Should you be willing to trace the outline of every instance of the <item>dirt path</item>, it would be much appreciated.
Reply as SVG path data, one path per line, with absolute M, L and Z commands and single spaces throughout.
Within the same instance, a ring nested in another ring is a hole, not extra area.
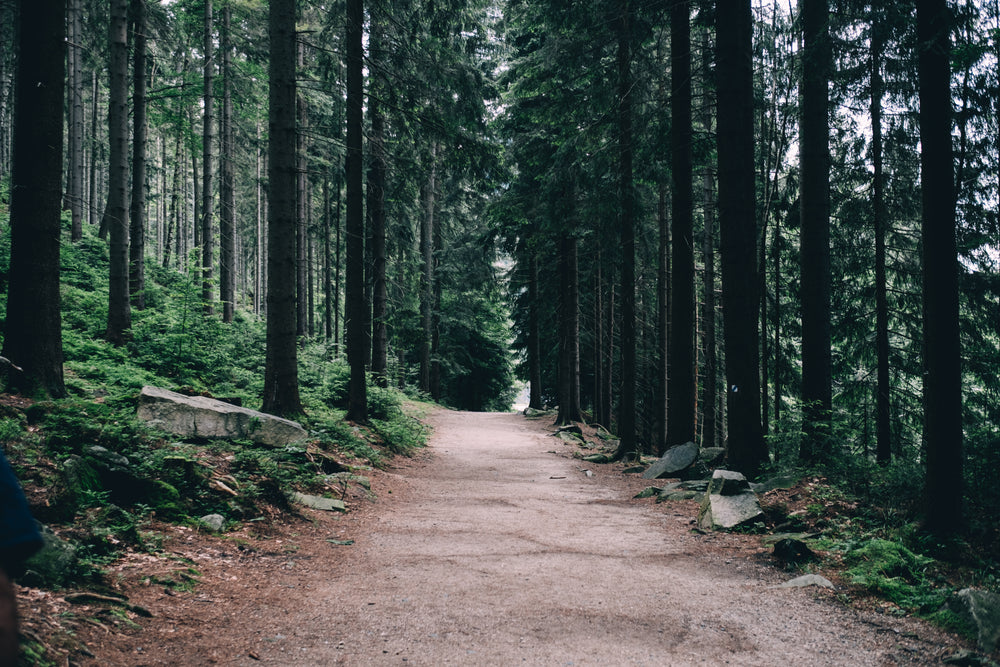
M 430 417 L 435 430 L 428 460 L 410 465 L 396 481 L 393 500 L 359 525 L 319 521 L 289 549 L 277 545 L 251 563 L 232 557 L 229 569 L 206 577 L 211 599 L 165 600 L 162 611 L 149 599 L 160 620 L 125 644 L 93 646 L 102 664 L 353 665 L 724 665 L 884 665 L 933 663 L 937 648 L 922 625 L 846 610 L 810 589 L 775 589 L 787 577 L 775 569 L 735 556 L 690 530 L 691 504 L 666 506 L 630 500 L 634 491 L 617 471 L 586 476 L 581 461 L 551 453 L 566 447 L 520 415 L 439 412 Z M 335 548 L 325 540 L 349 533 L 355 545 Z

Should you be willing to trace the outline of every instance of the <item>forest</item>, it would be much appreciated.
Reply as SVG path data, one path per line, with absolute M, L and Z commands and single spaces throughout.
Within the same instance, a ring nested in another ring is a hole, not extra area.
M 509 410 L 523 382 L 532 409 L 558 405 L 558 421 L 601 424 L 620 438 L 616 459 L 658 454 L 679 443 L 726 447 L 728 466 L 749 474 L 798 467 L 821 470 L 855 489 L 877 489 L 941 538 L 961 532 L 997 549 L 1000 512 L 1000 279 L 1000 5 L 994 0 L 887 2 L 874 0 L 570 2 L 238 0 L 3 0 L 0 4 L 0 219 L 3 223 L 6 390 L 49 399 L 135 392 L 145 374 L 212 393 L 241 395 L 266 412 L 294 418 L 315 409 L 312 387 L 334 384 L 348 423 L 367 424 L 382 391 L 392 386 L 464 411 Z

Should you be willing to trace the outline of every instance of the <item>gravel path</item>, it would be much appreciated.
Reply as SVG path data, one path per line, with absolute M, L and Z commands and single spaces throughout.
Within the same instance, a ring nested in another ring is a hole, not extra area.
M 547 436 L 548 425 L 513 414 L 469 414 L 441 410 L 430 415 L 434 432 L 428 452 L 380 479 L 379 503 L 341 518 L 324 513 L 247 548 L 234 535 L 221 543 L 183 537 L 171 549 L 195 562 L 202 574 L 201 584 L 188 595 L 135 586 L 128 594 L 156 614 L 144 629 L 128 636 L 101 635 L 89 642 L 98 665 L 470 665 L 873 665 L 934 664 L 949 640 L 921 623 L 849 610 L 824 590 L 774 588 L 789 577 L 753 556 L 756 537 L 694 534 L 689 530 L 695 507 L 692 502 L 664 504 L 631 499 L 644 482 L 614 466 L 594 466 L 591 475 L 560 441 Z M 352 546 L 334 546 L 329 541 L 354 538 Z
M 415 472 L 407 500 L 380 517 L 368 535 L 360 538 L 343 574 L 321 586 L 284 621 L 286 641 L 274 642 L 259 658 L 273 664 L 560 665 L 872 665 L 928 662 L 920 648 L 899 644 L 907 630 L 861 619 L 855 612 L 814 600 L 809 590 L 774 589 L 783 576 L 773 569 L 730 559 L 703 548 L 689 531 L 686 518 L 627 501 L 630 496 L 585 474 L 580 461 L 551 454 L 556 441 L 519 415 L 440 412 L 434 416 L 433 463 Z

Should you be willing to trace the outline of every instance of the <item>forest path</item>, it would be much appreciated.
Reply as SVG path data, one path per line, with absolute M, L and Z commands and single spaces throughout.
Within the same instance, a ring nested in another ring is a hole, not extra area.
M 545 434 L 549 426 L 514 414 L 471 414 L 441 410 L 429 416 L 434 430 L 427 455 L 398 469 L 391 500 L 358 525 L 318 521 L 315 533 L 285 555 L 235 573 L 231 590 L 205 584 L 219 606 L 187 605 L 201 619 L 182 618 L 182 608 L 160 616 L 160 638 L 145 630 L 127 650 L 134 664 L 319 665 L 774 665 L 869 665 L 930 664 L 937 646 L 917 637 L 924 627 L 912 622 L 853 611 L 810 589 L 775 589 L 788 575 L 728 550 L 712 536 L 698 536 L 689 531 L 693 504 L 660 505 L 631 499 L 637 483 L 610 466 L 588 477 L 581 461 L 552 452 L 569 448 Z M 331 527 L 347 527 L 354 545 L 330 547 Z

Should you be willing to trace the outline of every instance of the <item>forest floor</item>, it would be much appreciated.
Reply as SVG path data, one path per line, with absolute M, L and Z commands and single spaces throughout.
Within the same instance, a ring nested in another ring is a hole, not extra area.
M 58 594 L 22 591 L 26 630 L 41 632 L 43 614 L 90 616 L 75 632 L 91 656 L 74 655 L 73 664 L 114 666 L 161 665 L 507 665 L 517 663 L 555 665 L 877 665 L 936 664 L 962 647 L 961 641 L 921 621 L 844 604 L 843 590 L 776 587 L 796 575 L 777 569 L 759 535 L 692 531 L 697 505 L 692 501 L 659 503 L 633 498 L 649 481 L 623 474 L 620 464 L 592 465 L 571 456 L 572 447 L 551 436 L 551 420 L 530 420 L 519 414 L 475 414 L 436 410 L 427 418 L 434 431 L 427 448 L 414 458 L 395 458 L 391 469 L 373 475 L 372 499 L 354 502 L 348 515 L 302 510 L 300 517 L 247 525 L 218 537 L 188 527 L 167 526 L 161 555 L 137 554 L 108 568 L 112 585 L 152 617 L 68 607 Z

